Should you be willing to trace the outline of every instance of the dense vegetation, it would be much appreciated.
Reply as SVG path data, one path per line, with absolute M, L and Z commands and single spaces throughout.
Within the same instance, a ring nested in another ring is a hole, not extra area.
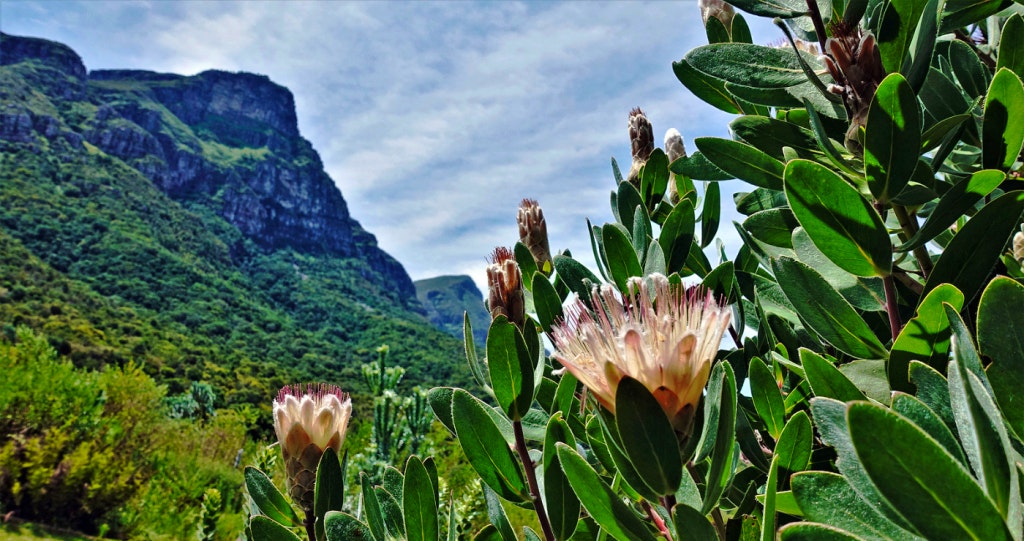
M 350 441 L 362 446 L 370 440 L 373 406 L 360 370 L 383 343 L 406 372 L 398 391 L 445 381 L 469 382 L 460 341 L 431 327 L 410 290 L 405 291 L 373 261 L 341 253 L 335 245 L 285 245 L 280 230 L 272 240 L 241 229 L 224 215 L 223 204 L 241 177 L 271 170 L 295 173 L 300 191 L 307 175 L 325 175 L 309 142 L 258 122 L 237 122 L 213 115 L 185 122 L 155 97 L 157 92 L 185 91 L 202 80 L 152 74 L 145 80 L 80 80 L 69 67 L 78 57 L 60 44 L 33 39 L 38 55 L 18 59 L 7 47 L 17 39 L 3 35 L 5 65 L 0 66 L 0 368 L 0 514 L 119 537 L 176 538 L 193 537 L 202 517 L 220 517 L 206 534 L 232 539 L 242 527 L 241 465 L 269 463 L 254 442 L 265 442 L 271 432 L 270 399 L 288 382 L 332 380 L 358 397 Z M 206 178 L 193 190 L 166 191 L 147 176 L 171 160 L 152 142 L 155 137 L 178 149 Z M 143 127 L 110 111 L 150 111 L 154 125 Z M 347 242 L 374 254 L 373 238 L 356 226 Z M 218 506 L 219 514 L 201 514 L 205 488 L 216 489 Z M 110 136 L 122 158 L 89 143 Z

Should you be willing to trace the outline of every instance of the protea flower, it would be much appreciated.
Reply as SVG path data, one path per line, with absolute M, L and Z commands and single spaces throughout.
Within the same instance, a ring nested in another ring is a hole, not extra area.
M 273 404 L 274 425 L 285 462 L 288 481 L 289 494 L 308 514 L 313 508 L 316 469 L 326 449 L 330 448 L 338 452 L 344 441 L 352 410 L 351 398 L 337 386 L 321 383 L 302 385 L 289 385 L 282 388 Z
M 491 263 L 486 270 L 488 286 L 488 308 L 492 319 L 502 315 L 521 329 L 525 321 L 525 305 L 521 271 L 510 249 L 503 247 L 497 247 L 491 257 Z
M 692 417 L 710 373 L 711 365 L 729 321 L 730 311 L 702 288 L 672 287 L 664 275 L 655 274 L 649 277 L 653 292 L 644 280 L 631 279 L 629 294 L 623 298 L 611 285 L 593 289 L 592 304 L 596 309 L 592 312 L 580 301 L 570 309 L 570 318 L 552 329 L 556 351 L 553 356 L 589 389 L 602 406 L 614 415 L 616 389 L 623 376 L 629 376 L 643 383 L 658 401 L 675 428 L 684 435 L 688 435 L 692 424 Z
M 1019 231 L 1015 233 L 1012 242 L 1012 247 L 1014 259 L 1023 264 L 1024 264 L 1024 232 Z
M 627 176 L 627 180 L 639 189 L 640 185 L 639 172 L 647 162 L 654 149 L 654 138 L 652 125 L 640 108 L 636 107 L 629 113 L 628 130 L 631 143 L 632 163 L 631 168 Z
M 523 199 L 518 209 L 516 218 L 521 242 L 529 249 L 538 267 L 546 275 L 550 275 L 552 268 L 552 262 L 545 219 L 541 208 L 536 200 L 528 199 Z

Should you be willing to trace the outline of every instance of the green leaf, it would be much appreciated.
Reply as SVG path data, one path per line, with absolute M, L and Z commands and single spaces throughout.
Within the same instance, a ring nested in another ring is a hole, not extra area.
M 606 224 L 602 229 L 602 237 L 604 241 L 604 247 L 608 268 L 613 280 L 620 291 L 626 291 L 629 278 L 642 276 L 642 268 L 638 259 L 636 253 L 627 236 L 617 224 Z
M 785 295 L 807 325 L 826 341 L 841 351 L 857 358 L 885 358 L 888 352 L 873 332 L 859 315 L 819 274 L 805 264 L 790 258 L 784 257 L 772 261 L 773 271 Z
M 976 172 L 969 177 L 958 182 L 947 190 L 931 213 L 926 221 L 915 235 L 905 243 L 895 249 L 899 251 L 909 251 L 923 245 L 947 229 L 984 197 L 987 196 L 1005 180 L 1006 176 L 1003 172 L 998 170 L 989 169 Z
M 770 465 L 769 471 L 765 485 L 765 492 L 763 502 L 763 516 L 761 528 L 761 541 L 774 541 L 775 537 L 776 523 L 776 494 L 777 490 L 779 462 L 781 458 L 780 454 L 776 454 L 773 458 Z M 810 430 L 809 421 L 804 413 L 800 411 L 808 425 L 808 433 Z M 809 447 L 807 453 L 809 458 Z
M 514 256 L 516 261 L 520 268 L 521 276 L 525 277 L 529 277 L 539 270 L 535 259 L 527 246 L 521 242 L 517 242 L 514 248 Z M 524 285 L 530 288 L 533 284 L 528 281 L 524 280 Z
M 701 238 L 701 247 L 707 247 L 715 237 L 718 229 L 721 212 L 721 201 L 719 184 L 716 182 L 710 182 L 706 188 L 703 208 L 701 216 L 702 229 Z
M 361 492 L 362 496 L 363 508 L 368 526 L 373 536 L 376 541 L 386 541 L 384 517 L 382 512 L 380 503 L 373 489 L 372 484 L 366 472 L 362 472 L 360 476 Z
M 972 118 L 969 114 L 959 114 L 937 121 L 922 134 L 922 145 L 919 153 L 926 153 L 940 146 L 948 135 L 954 132 L 962 126 L 968 120 Z
M 917 98 L 909 83 L 898 73 L 892 73 L 884 79 L 877 89 L 869 107 L 864 144 L 864 156 L 865 172 L 871 193 L 878 201 L 887 202 L 901 192 L 911 177 L 916 166 L 922 137 L 922 120 Z M 888 6 L 916 3 L 912 0 L 895 0 Z M 898 61 L 902 61 L 902 53 Z
M 992 389 L 1007 422 L 1019 437 L 1024 437 L 1024 353 L 1024 319 L 1021 308 L 1024 304 L 1024 286 L 1009 277 L 995 277 L 982 294 L 977 315 L 977 338 L 981 353 L 992 360 L 987 372 Z
M 534 302 L 534 306 L 540 323 L 545 332 L 550 332 L 552 325 L 562 319 L 563 315 L 561 299 L 559 297 L 554 287 L 545 275 L 538 273 L 534 273 L 532 283 L 532 290 Z
M 695 221 L 694 208 L 689 201 L 681 201 L 671 212 L 662 227 L 658 240 L 659 244 L 664 252 L 667 263 L 667 269 L 669 273 L 678 272 L 685 264 L 693 242 Z
M 504 541 L 517 541 L 513 528 L 497 495 L 487 486 L 483 484 L 482 489 L 484 494 L 488 518 L 490 519 L 500 537 Z
M 253 467 L 245 467 L 244 474 L 247 491 L 258 509 L 271 520 L 286 525 L 297 525 L 301 523 L 290 504 L 265 473 Z
M 764 362 L 758 356 L 751 360 L 749 368 L 750 390 L 756 411 L 765 424 L 769 433 L 774 439 L 778 439 L 784 425 L 785 410 L 782 395 L 774 375 Z
M 891 389 L 887 382 L 885 361 L 880 359 L 856 360 L 842 364 L 839 368 L 840 372 L 852 382 L 862 392 L 870 399 L 888 406 L 891 396 Z
M 600 477 L 582 457 L 566 444 L 557 443 L 557 454 L 563 469 L 574 491 L 580 498 L 582 505 L 606 533 L 621 541 L 654 541 L 654 537 L 637 517 L 630 508 L 625 505 L 620 498 Z
M 1009 0 L 988 0 L 984 1 L 972 0 L 949 0 L 944 3 L 941 18 L 940 34 L 948 33 L 956 29 L 976 23 L 1004 9 L 1013 3 Z
M 891 271 L 892 248 L 887 231 L 876 210 L 856 190 L 837 175 L 818 163 L 805 160 L 793 160 L 787 164 L 785 171 L 785 189 L 792 211 L 817 248 L 839 267 L 857 276 L 887 276 Z
M 642 383 L 630 377 L 626 376 L 619 382 L 615 397 L 616 424 L 624 452 L 645 484 L 661 496 L 673 494 L 680 485 L 682 473 L 682 463 L 674 430 L 658 401 Z
M 885 72 L 892 73 L 900 71 L 909 48 L 926 2 L 919 0 L 891 0 L 883 4 L 881 19 L 878 24 L 876 39 L 877 45 Z
M 735 178 L 720 169 L 708 160 L 701 152 L 697 151 L 691 155 L 678 158 L 670 165 L 670 169 L 674 174 L 686 177 L 692 180 L 705 180 L 709 181 L 722 180 L 728 180 Z M 691 203 L 695 203 L 696 195 Z M 681 191 L 681 195 L 687 195 Z
M 405 480 L 403 488 L 403 513 L 408 541 L 437 541 L 439 537 L 439 528 L 437 512 L 437 501 L 433 485 L 427 471 L 418 457 L 412 455 L 407 463 L 405 471 Z
M 327 448 L 321 458 L 316 471 L 314 498 L 314 512 L 316 519 L 316 534 L 318 539 L 323 539 L 324 517 L 328 511 L 341 511 L 344 503 L 344 474 L 336 452 L 331 448 Z
M 865 539 L 918 540 L 920 537 L 894 524 L 860 497 L 844 476 L 831 472 L 812 471 L 797 473 L 791 477 L 792 492 L 806 520 L 830 525 L 844 530 L 855 536 Z
M 563 255 L 556 255 L 553 259 L 554 266 L 560 278 L 572 292 L 576 293 L 585 302 L 589 302 L 591 295 L 591 287 L 600 285 L 601 281 L 588 269 L 583 265 L 571 257 Z
M 724 81 L 708 75 L 696 69 L 685 58 L 672 63 L 673 72 L 681 83 L 698 98 L 716 108 L 731 114 L 738 114 L 740 110 L 736 100 L 725 89 Z
M 264 515 L 255 515 L 250 522 L 250 530 L 252 534 L 253 541 L 299 541 L 300 538 L 283 525 Z
M 836 451 L 837 458 L 835 464 L 840 474 L 849 481 L 850 485 L 865 502 L 892 522 L 905 529 L 912 529 L 911 525 L 889 504 L 872 481 L 861 462 L 851 440 L 846 418 L 846 404 L 836 400 L 824 398 L 812 398 L 811 403 L 811 411 L 821 440 Z
M 984 95 L 989 83 L 989 69 L 982 62 L 973 48 L 965 42 L 957 40 L 953 40 L 943 44 L 948 47 L 948 59 L 955 75 L 965 93 L 973 100 Z
M 924 287 L 925 295 L 940 284 L 949 283 L 957 287 L 964 295 L 966 299 L 973 299 L 986 282 L 989 274 L 1012 233 L 1020 222 L 1021 215 L 1024 210 L 1024 191 L 1012 191 L 1004 194 L 986 205 L 955 235 L 938 260 Z
M 938 370 L 944 370 L 948 358 L 949 344 L 949 322 L 942 307 L 942 303 L 948 303 L 959 309 L 963 308 L 964 295 L 952 285 L 944 284 L 934 289 L 923 299 L 918 307 L 916 316 L 908 321 L 901 331 L 892 347 L 887 367 L 888 380 L 893 389 L 908 392 L 913 391 L 908 378 L 909 367 L 912 360 L 919 360 Z
M 714 527 L 708 519 L 696 509 L 687 505 L 681 503 L 672 508 L 672 513 L 673 521 L 676 527 L 676 541 L 706 541 L 719 538 L 718 537 Z
M 983 165 L 985 169 L 1010 169 L 1020 154 L 1024 138 L 1024 124 L 1018 120 L 1024 117 L 1024 87 L 1020 78 L 1009 69 L 1003 68 L 998 70 L 989 87 L 985 102 L 985 112 L 982 125 Z
M 743 223 L 743 227 L 756 239 L 771 245 L 786 248 L 793 248 L 792 231 L 800 226 L 792 212 L 786 208 L 773 208 L 751 214 Z
M 1016 74 L 1019 78 L 1024 79 L 1024 18 L 1019 12 L 1008 18 L 1002 29 L 996 67 L 997 72 L 1000 68 L 1007 68 Z
M 807 8 L 806 3 L 796 0 L 735 0 L 732 4 L 737 8 L 751 14 L 767 17 L 778 17 L 785 19 L 801 16 L 807 13 Z
M 718 362 L 712 370 L 711 380 L 717 382 L 718 394 L 713 396 L 710 386 L 705 401 L 705 421 L 701 441 L 706 446 L 707 438 L 712 440 L 711 461 L 706 478 L 707 482 L 703 498 L 702 513 L 707 514 L 717 505 L 735 470 L 739 452 L 735 443 L 735 431 L 737 412 L 737 390 L 735 378 L 731 365 L 727 362 Z
M 487 524 L 473 536 L 473 541 L 504 541 L 504 539 L 493 524 Z
M 810 420 L 805 411 L 799 411 L 790 418 L 776 443 L 774 460 L 780 468 L 793 472 L 804 471 L 810 462 L 813 439 L 813 430 Z
M 448 387 L 434 387 L 428 393 L 427 398 L 432 410 L 437 418 L 453 433 L 455 432 L 451 411 L 451 401 L 454 388 Z
M 640 193 L 646 205 L 644 208 L 653 208 L 661 199 L 666 192 L 670 176 L 668 157 L 662 149 L 655 148 L 640 171 Z
M 791 86 L 806 82 L 806 78 L 795 53 L 791 48 L 776 48 L 750 44 L 736 43 L 722 43 L 697 47 L 686 54 L 684 60 L 696 69 L 713 77 L 729 82 L 757 88 L 779 88 Z M 813 68 L 818 69 L 822 67 L 816 59 L 807 54 L 806 59 Z
M 805 264 L 814 269 L 855 308 L 862 311 L 870 311 L 879 312 L 885 310 L 884 290 L 882 280 L 876 277 L 867 278 L 855 276 L 837 266 L 818 249 L 802 227 L 797 226 L 792 232 L 791 242 L 798 259 Z
M 567 423 L 563 419 L 561 414 L 554 414 L 548 423 L 543 450 L 543 493 L 545 506 L 553 533 L 558 540 L 568 539 L 577 527 L 580 513 L 580 503 L 562 469 L 557 453 L 556 444 L 563 443 L 574 449 L 576 443 Z
M 371 532 L 366 526 L 353 516 L 346 513 L 335 511 L 330 511 L 325 518 L 325 530 L 328 541 L 348 541 L 369 540 L 373 539 Z
M 487 362 L 490 380 L 496 401 L 510 420 L 520 420 L 528 410 L 533 398 L 534 384 L 534 366 L 526 342 L 514 324 L 508 322 L 504 316 L 499 316 L 492 321 L 487 337 Z
M 801 158 L 821 154 L 817 140 L 812 131 L 801 127 L 795 124 L 767 117 L 754 115 L 746 115 L 735 118 L 730 124 L 730 130 L 736 138 L 743 141 L 764 152 L 778 160 L 788 161 L 784 154 L 783 147 L 793 148 Z
M 920 429 L 886 408 L 868 403 L 854 403 L 848 407 L 847 416 L 851 440 L 870 478 L 890 503 L 926 537 L 938 539 L 982 539 L 986 540 L 1011 539 L 1001 516 L 983 491 L 965 469 L 936 442 Z
M 482 480 L 504 499 L 515 502 L 524 501 L 528 498 L 523 474 L 509 446 L 497 443 L 505 441 L 501 432 L 484 409 L 486 407 L 466 391 L 456 388 L 452 400 L 452 413 L 457 435 L 467 458 Z
M 1022 526 L 1021 499 L 1019 481 L 1012 463 L 1013 451 L 1000 413 L 982 380 L 958 361 L 950 362 L 949 381 L 951 403 L 959 435 L 968 460 L 980 483 L 1016 535 L 1020 535 Z
M 893 411 L 903 416 L 916 425 L 943 446 L 946 451 L 966 467 L 969 463 L 953 433 L 938 414 L 936 413 L 922 401 L 910 395 L 900 392 L 896 392 L 893 397 L 891 406 Z
M 776 190 L 781 190 L 783 186 L 783 174 L 785 167 L 783 163 L 756 148 L 743 143 L 722 138 L 708 137 L 698 137 L 694 141 L 701 153 L 718 168 L 737 178 L 748 182 L 756 186 Z
M 955 423 L 953 417 L 947 380 L 940 372 L 925 364 L 915 360 L 910 362 L 910 380 L 917 388 L 916 396 L 938 415 L 948 427 L 955 428 Z
M 390 492 L 382 487 L 375 487 L 374 492 L 380 505 L 386 531 L 385 539 L 403 539 L 405 536 L 405 531 L 403 512 L 401 506 L 395 496 Z
M 630 182 L 619 182 L 618 189 L 615 198 L 616 215 L 618 220 L 626 231 L 632 231 L 634 227 L 634 219 L 636 208 L 644 206 L 643 200 L 639 191 Z
M 864 541 L 864 540 L 838 528 L 830 525 L 805 522 L 796 522 L 788 524 L 781 529 L 779 533 L 781 541 Z

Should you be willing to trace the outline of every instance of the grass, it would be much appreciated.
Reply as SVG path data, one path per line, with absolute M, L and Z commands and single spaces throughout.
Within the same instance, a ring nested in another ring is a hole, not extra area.
M 19 521 L 15 518 L 8 522 L 0 524 L 0 541 L 33 541 L 44 540 L 67 541 L 90 541 L 96 538 L 57 528 L 48 527 L 37 524 Z

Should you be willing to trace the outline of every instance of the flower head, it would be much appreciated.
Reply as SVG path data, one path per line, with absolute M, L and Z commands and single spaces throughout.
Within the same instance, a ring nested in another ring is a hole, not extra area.
M 686 156 L 686 152 L 681 134 L 676 128 L 671 128 L 665 133 L 664 144 L 664 148 L 668 157 L 669 163 Z M 668 199 L 674 205 L 680 201 L 680 197 L 675 180 L 675 175 L 672 175 L 668 184 Z
M 497 247 L 491 257 L 491 263 L 486 270 L 488 286 L 488 309 L 493 319 L 503 314 L 510 322 L 522 328 L 525 321 L 525 305 L 522 281 L 521 271 L 510 249 L 503 247 Z
M 545 219 L 541 208 L 536 200 L 528 199 L 523 199 L 517 212 L 517 222 L 521 242 L 529 249 L 538 267 L 546 275 L 550 275 L 552 268 L 552 263 Z
M 649 276 L 651 284 L 639 279 L 631 280 L 629 294 L 623 297 L 611 286 L 595 288 L 592 294 L 593 313 L 580 301 L 571 309 L 569 319 L 553 328 L 556 359 L 591 391 L 600 404 L 614 414 L 616 389 L 621 378 L 628 376 L 644 384 L 658 401 L 675 428 L 684 434 L 689 432 L 693 413 L 699 402 L 721 339 L 729 323 L 730 311 L 701 288 L 682 289 L 671 286 L 664 275 Z
M 274 427 L 279 440 L 286 467 L 290 495 L 305 510 L 312 509 L 317 465 L 328 447 L 338 452 L 344 441 L 352 410 L 351 398 L 336 385 L 321 384 L 289 385 L 282 388 L 273 404 Z

